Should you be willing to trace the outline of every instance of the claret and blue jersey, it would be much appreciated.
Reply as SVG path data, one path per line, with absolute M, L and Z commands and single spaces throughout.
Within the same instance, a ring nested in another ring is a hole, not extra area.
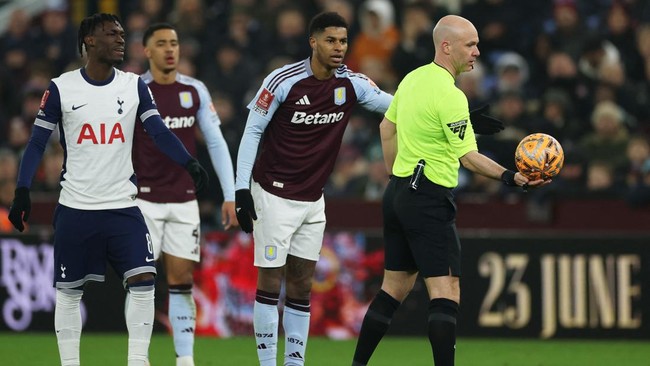
M 236 189 L 248 188 L 251 172 L 261 135 L 264 134 L 260 155 L 252 170 L 253 179 L 267 191 L 280 197 L 303 201 L 316 201 L 322 194 L 323 188 L 334 166 L 345 130 L 353 108 L 356 103 L 371 111 L 382 113 L 389 107 L 392 96 L 382 91 L 365 75 L 351 72 L 344 64 L 336 70 L 334 77 L 326 80 L 319 80 L 314 77 L 309 58 L 277 69 L 267 76 L 256 96 L 248 106 L 251 111 L 240 149 L 237 176 Z

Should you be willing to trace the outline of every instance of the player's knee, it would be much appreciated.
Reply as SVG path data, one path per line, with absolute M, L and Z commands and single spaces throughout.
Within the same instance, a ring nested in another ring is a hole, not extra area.
M 149 282 L 153 283 L 155 282 L 155 278 L 153 273 L 141 273 L 127 278 L 126 282 L 128 286 L 132 286 L 137 283 L 147 282 L 148 284 Z
M 287 278 L 286 285 L 287 296 L 294 298 L 303 299 L 309 299 L 310 297 L 312 285 L 312 278 L 306 279 L 291 279 Z

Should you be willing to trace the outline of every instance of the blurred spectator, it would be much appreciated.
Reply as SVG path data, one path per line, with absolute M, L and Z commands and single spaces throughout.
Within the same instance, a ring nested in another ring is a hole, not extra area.
M 395 70 L 398 80 L 401 80 L 406 74 L 420 66 L 433 62 L 434 54 L 434 49 L 432 37 L 433 25 L 443 16 L 448 14 L 445 11 L 428 3 L 420 1 L 416 1 L 406 5 L 402 14 L 399 43 L 394 50 L 391 57 L 391 66 Z
M 2 147 L 4 148 L 0 148 L 0 179 L 14 181 L 16 180 L 18 171 L 18 158 L 16 154 L 10 149 Z
M 553 15 L 551 21 L 547 23 L 547 30 L 551 36 L 551 40 L 556 50 L 569 54 L 573 60 L 577 60 L 580 56 L 584 45 L 593 33 L 593 32 L 586 27 L 581 18 L 575 0 L 554 0 L 552 13 Z
M 630 79 L 626 78 L 624 66 L 621 62 L 615 62 L 607 61 L 600 65 L 597 76 L 598 82 L 594 94 L 594 105 L 601 101 L 608 100 L 612 101 L 620 105 L 624 109 L 633 115 L 637 115 L 641 110 L 647 108 L 643 100 L 638 97 L 638 87 Z
M 224 40 L 216 51 L 214 57 L 214 62 L 211 68 L 205 68 L 199 78 L 204 81 L 207 86 L 210 90 L 219 90 L 229 95 L 237 105 L 241 105 L 245 94 L 251 85 L 251 76 L 255 74 L 255 68 L 243 54 L 241 47 L 237 42 L 230 40 Z M 303 40 L 306 44 L 308 42 L 303 36 Z
M 592 160 L 588 165 L 587 171 L 586 190 L 584 193 L 585 198 L 608 198 L 613 199 L 622 197 L 622 191 L 615 183 L 614 167 L 610 163 L 596 160 Z
M 523 18 L 519 13 L 519 2 L 514 0 L 480 0 L 464 6 L 461 15 L 467 19 L 471 19 L 477 30 L 480 38 L 480 43 L 479 47 L 482 59 L 489 65 L 493 65 L 500 52 L 511 50 L 519 50 L 521 46 L 521 42 L 518 37 L 519 25 Z M 530 14 L 529 18 L 534 16 L 534 14 Z
M 606 26 L 604 34 L 605 38 L 613 44 L 618 50 L 621 55 L 621 60 L 624 65 L 624 69 L 628 78 L 637 79 L 642 76 L 639 72 L 641 67 L 640 61 L 637 57 L 637 53 L 635 39 L 635 21 L 632 17 L 629 11 L 629 6 L 625 2 L 619 1 L 613 1 L 609 10 L 606 14 L 605 24 Z
M 623 174 L 625 178 L 625 182 L 628 187 L 633 187 L 642 182 L 643 178 L 642 168 L 646 162 L 650 160 L 650 144 L 645 136 L 634 136 L 629 140 L 626 151 L 627 164 L 623 170 Z
M 527 62 L 520 54 L 513 52 L 504 52 L 496 60 L 494 67 L 496 76 L 495 95 L 499 95 L 506 92 L 515 92 L 521 94 L 522 98 L 530 99 L 536 96 L 537 93 L 531 90 L 528 83 L 529 77 L 529 67 Z
M 291 7 L 287 7 L 280 10 L 276 17 L 274 34 L 271 38 L 270 45 L 270 56 L 286 56 L 294 61 L 298 61 L 307 57 L 311 51 L 307 37 L 307 21 L 304 14 L 299 8 Z
M 539 113 L 534 117 L 530 119 L 526 125 L 527 133 L 535 133 L 539 132 L 548 134 L 556 138 L 563 146 L 575 141 L 584 135 L 585 131 L 590 129 L 589 124 L 575 118 L 572 104 L 568 93 L 563 90 L 550 88 L 544 94 L 542 98 Z
M 221 121 L 221 131 L 228 145 L 231 158 L 235 163 L 238 152 L 238 146 L 242 136 L 245 126 L 243 122 L 245 118 L 241 112 L 241 109 L 236 106 L 230 94 L 219 91 L 212 93 L 213 103 Z
M 625 165 L 626 157 L 626 151 L 629 139 L 629 135 L 624 123 L 624 111 L 616 104 L 610 101 L 603 101 L 596 106 L 593 112 L 591 119 L 594 131 L 586 135 L 580 142 L 580 147 L 584 154 L 592 161 L 601 161 L 606 163 L 614 169 L 619 169 Z
M 359 27 L 356 21 L 356 15 L 355 8 L 350 1 L 342 0 L 321 0 L 320 3 L 321 3 L 320 10 L 326 12 L 336 12 L 344 18 L 348 25 L 348 39 L 354 39 L 359 31 Z
M 479 151 L 492 157 L 508 169 L 517 171 L 514 162 L 514 153 L 519 142 L 528 134 L 524 127 L 530 118 L 527 113 L 521 94 L 515 91 L 505 92 L 499 96 L 499 100 L 493 109 L 489 114 L 503 121 L 505 129 L 498 134 L 485 136 L 479 134 L 477 141 Z M 492 185 L 486 182 L 487 185 Z
M 391 56 L 399 41 L 399 32 L 394 23 L 394 9 L 392 3 L 387 0 L 366 0 L 361 6 L 359 13 L 359 21 L 361 25 L 360 33 L 351 41 L 345 63 L 351 70 L 364 73 L 376 82 L 383 89 L 388 89 L 387 85 L 395 83 L 395 77 L 390 62 Z M 378 71 L 374 73 L 367 72 L 367 68 Z
M 640 178 L 636 184 L 629 187 L 626 195 L 626 199 L 629 204 L 634 207 L 640 207 L 648 205 L 650 202 L 650 160 L 646 160 L 642 166 L 640 172 Z
M 60 184 L 64 160 L 64 151 L 60 144 L 56 143 L 49 143 L 47 146 L 42 159 L 40 168 L 36 175 L 31 187 L 31 192 L 36 192 L 49 193 L 54 194 L 58 199 L 58 194 L 61 188 Z
M 351 145 L 342 144 L 334 169 L 324 189 L 324 193 L 328 198 L 332 198 L 336 197 L 341 198 L 362 197 L 364 188 L 359 179 L 367 170 L 366 163 L 357 148 Z
M 19 116 L 15 116 L 9 120 L 8 133 L 8 138 L 7 145 L 13 152 L 19 156 L 21 156 L 31 135 L 31 129 L 30 131 L 31 122 L 28 123 L 26 120 Z M 33 117 L 29 120 L 33 122 Z
M 485 68 L 480 60 L 477 60 L 474 64 L 473 72 L 462 73 L 456 78 L 458 88 L 462 90 L 467 97 L 470 110 L 480 107 L 489 102 L 489 98 L 486 79 L 486 73 Z
M 591 91 L 584 81 L 579 78 L 577 66 L 575 62 L 567 52 L 554 52 L 548 57 L 547 70 L 547 83 L 546 88 L 553 88 L 563 90 L 571 97 L 571 103 L 578 117 L 586 117 L 590 115 L 592 106 Z
M 201 40 L 206 28 L 205 19 L 206 19 L 204 6 L 202 0 L 178 0 L 174 1 L 175 7 L 172 12 L 168 17 L 168 21 L 174 24 L 176 28 L 180 38 L 182 38 L 184 43 L 194 40 L 196 41 Z M 196 54 L 190 51 L 189 54 L 187 49 L 182 49 L 181 53 L 192 57 Z
M 382 149 L 380 144 L 376 143 L 369 148 L 366 153 L 366 159 L 368 162 L 367 173 L 360 176 L 359 180 L 362 187 L 363 187 L 362 198 L 369 201 L 380 201 L 382 198 L 386 187 L 389 181 L 389 176 L 384 162 Z
M 52 73 L 57 75 L 63 72 L 67 65 L 78 58 L 77 41 L 77 31 L 70 23 L 70 19 L 67 13 L 67 6 L 62 3 L 48 8 L 41 16 L 40 28 L 38 28 L 30 48 L 34 53 L 33 57 L 47 61 L 52 66 Z

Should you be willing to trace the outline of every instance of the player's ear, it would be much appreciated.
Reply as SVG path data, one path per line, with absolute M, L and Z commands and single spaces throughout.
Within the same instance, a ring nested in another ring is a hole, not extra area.
M 84 37 L 84 42 L 88 48 L 89 45 L 90 46 L 94 46 L 95 40 L 93 36 L 91 35 L 86 35 L 88 36 Z
M 316 42 L 317 44 L 315 37 L 311 36 L 310 38 L 309 36 L 309 43 L 312 50 L 312 51 L 316 49 Z

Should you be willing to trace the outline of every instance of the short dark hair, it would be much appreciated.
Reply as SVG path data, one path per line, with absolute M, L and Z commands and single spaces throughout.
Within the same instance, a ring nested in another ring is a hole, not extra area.
M 100 25 L 106 22 L 114 22 L 119 24 L 122 26 L 121 20 L 117 15 L 105 13 L 97 13 L 93 15 L 85 18 L 81 21 L 78 33 L 78 49 L 81 56 L 83 56 L 83 45 L 85 44 L 84 39 L 87 36 L 92 34 L 98 25 Z
M 174 26 L 168 23 L 160 22 L 159 23 L 155 23 L 149 26 L 145 31 L 143 35 L 142 43 L 146 48 L 146 44 L 153 34 L 154 33 L 159 30 L 163 29 L 167 29 L 176 30 Z
M 335 12 L 322 12 L 313 17 L 309 25 L 309 35 L 310 37 L 317 33 L 323 32 L 327 27 L 339 27 L 343 28 L 348 29 L 348 24 L 342 16 Z

